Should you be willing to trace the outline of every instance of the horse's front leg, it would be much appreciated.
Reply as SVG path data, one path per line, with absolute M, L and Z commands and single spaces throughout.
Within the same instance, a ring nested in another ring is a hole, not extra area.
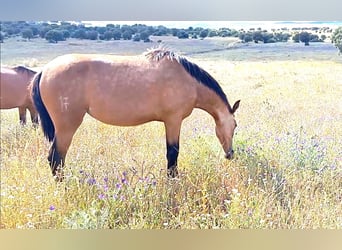
M 170 178 L 174 178 L 178 176 L 177 163 L 178 156 L 179 152 L 179 143 L 169 144 L 167 141 L 167 162 L 168 160 L 167 169 L 167 176 Z
M 165 122 L 166 138 L 166 145 L 167 153 L 166 155 L 168 163 L 167 164 L 167 176 L 170 178 L 174 178 L 178 176 L 177 163 L 178 156 L 179 152 L 179 139 L 181 124 L 181 119 L 180 121 L 176 119 L 168 122 Z

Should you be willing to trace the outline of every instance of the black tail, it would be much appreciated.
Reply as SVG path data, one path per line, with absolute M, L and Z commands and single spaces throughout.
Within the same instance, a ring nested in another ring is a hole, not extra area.
M 32 93 L 32 98 L 35 106 L 39 114 L 41 122 L 41 124 L 45 137 L 50 141 L 54 140 L 55 130 L 53 123 L 49 114 L 41 98 L 40 91 L 40 86 L 39 88 L 40 80 L 43 72 L 39 72 L 41 73 L 36 74 L 33 80 Z

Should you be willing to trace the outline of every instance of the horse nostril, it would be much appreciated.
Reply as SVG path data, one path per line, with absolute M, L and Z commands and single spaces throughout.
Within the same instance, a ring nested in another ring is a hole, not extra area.
M 234 150 L 232 149 L 228 151 L 226 155 L 226 158 L 230 160 L 231 159 L 232 159 L 234 154 Z

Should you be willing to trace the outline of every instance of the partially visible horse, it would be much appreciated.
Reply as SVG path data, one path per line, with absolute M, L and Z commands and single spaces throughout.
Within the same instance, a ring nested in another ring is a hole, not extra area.
M 28 109 L 30 113 L 32 124 L 38 124 L 38 114 L 36 110 L 32 101 L 28 87 L 36 72 L 32 70 L 22 66 L 18 66 L 13 68 L 1 67 L 0 88 L 0 109 L 10 109 L 18 107 L 19 111 L 19 118 L 22 125 L 26 124 L 26 110 Z
M 86 113 L 98 120 L 108 124 L 122 126 L 133 126 L 152 121 L 160 121 L 164 123 L 166 132 L 167 168 L 167 176 L 172 177 L 178 176 L 177 161 L 179 150 L 179 139 L 182 120 L 190 115 L 194 108 L 199 108 L 208 112 L 214 119 L 216 123 L 216 134 L 228 159 L 233 157 L 232 141 L 236 122 L 234 118 L 234 113 L 240 105 L 238 100 L 232 107 L 229 103 L 226 96 L 216 80 L 196 64 L 189 61 L 185 58 L 165 49 L 153 49 L 143 55 L 134 57 L 84 54 L 73 54 L 61 56 L 49 62 L 33 80 L 32 95 L 36 107 L 39 113 L 44 133 L 48 140 L 52 142 L 48 158 L 53 175 L 60 181 L 63 177 L 62 167 L 65 161 L 65 157 L 75 132 L 82 122 L 83 118 Z

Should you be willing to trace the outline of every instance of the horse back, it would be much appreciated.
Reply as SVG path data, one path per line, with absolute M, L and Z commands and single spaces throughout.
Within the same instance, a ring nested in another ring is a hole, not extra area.
M 116 125 L 134 125 L 154 120 L 164 120 L 171 114 L 176 113 L 184 117 L 190 114 L 194 106 L 196 95 L 196 85 L 192 77 L 175 61 L 152 62 L 143 57 L 122 57 L 99 55 L 65 55 L 52 61 L 44 67 L 41 82 L 41 91 L 42 97 L 47 107 L 52 109 L 56 112 L 62 113 L 66 108 L 74 108 L 85 110 L 92 116 L 105 123 Z

